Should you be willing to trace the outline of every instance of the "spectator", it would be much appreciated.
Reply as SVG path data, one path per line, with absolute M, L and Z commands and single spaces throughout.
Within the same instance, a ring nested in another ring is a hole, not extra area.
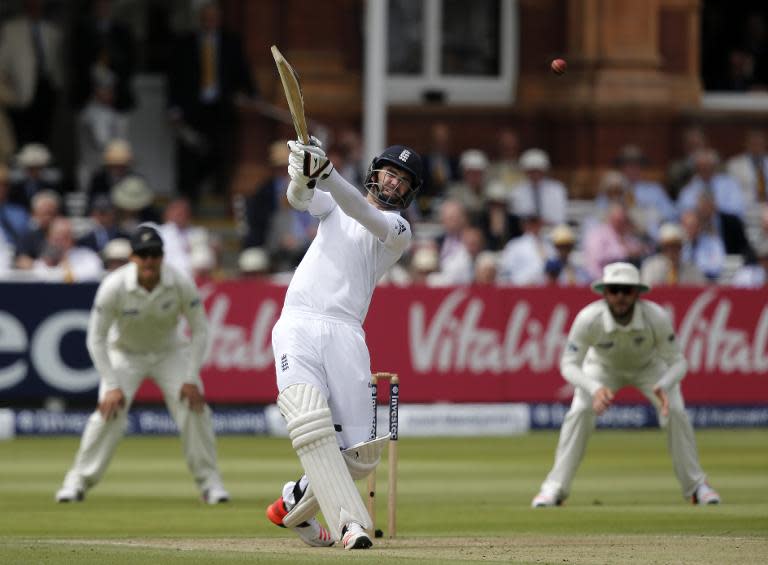
M 116 210 L 110 199 L 106 195 L 101 195 L 95 199 L 91 207 L 90 216 L 92 228 L 76 242 L 79 246 L 86 247 L 98 253 L 102 251 L 111 240 L 118 238 L 128 238 L 128 233 L 120 229 L 117 222 Z
M 218 264 L 216 256 L 212 248 L 204 245 L 196 245 L 192 250 L 190 254 L 189 265 L 191 271 L 191 275 L 197 286 L 201 287 L 205 284 L 213 282 L 220 279 L 219 273 L 217 272 Z
M 306 212 L 299 211 L 290 206 L 286 194 L 282 193 L 279 200 L 279 207 L 270 219 L 269 230 L 267 240 L 267 248 L 270 254 L 270 262 L 276 272 L 294 271 L 308 249 L 317 232 L 318 226 L 318 219 Z
M 573 254 L 576 243 L 576 236 L 573 230 L 566 224 L 560 224 L 553 229 L 549 235 L 550 239 L 555 250 L 555 256 L 546 261 L 545 270 L 549 283 L 561 286 L 587 286 L 592 280 L 585 268 L 574 259 Z
M 10 249 L 11 256 L 15 249 L 19 247 L 21 239 L 28 229 L 29 215 L 26 209 L 20 205 L 9 202 L 8 198 L 10 189 L 9 174 L 9 168 L 0 162 L 0 241 L 5 243 L 4 249 Z
M 269 151 L 270 176 L 251 193 L 243 198 L 243 217 L 241 221 L 243 225 L 244 235 L 242 243 L 242 248 L 257 247 L 264 247 L 267 242 L 271 218 L 274 214 L 290 180 L 287 175 L 287 167 L 289 151 L 286 140 L 279 140 L 270 144 Z
M 676 200 L 681 190 L 690 180 L 694 173 L 694 154 L 698 151 L 709 147 L 707 138 L 702 128 L 698 126 L 692 126 L 687 128 L 682 132 L 683 156 L 671 162 L 667 170 L 667 191 L 671 198 Z
M 684 238 L 684 233 L 680 225 L 672 223 L 666 223 L 661 226 L 659 233 L 659 252 L 645 259 L 642 264 L 641 273 L 641 278 L 644 284 L 651 286 L 701 285 L 707 282 L 706 278 L 694 262 L 683 260 L 682 253 Z
M 448 198 L 461 202 L 472 221 L 478 220 L 485 207 L 486 176 L 488 165 L 488 159 L 484 152 L 476 149 L 470 149 L 462 152 L 459 163 L 461 174 L 461 180 L 450 184 L 445 191 Z
M 101 251 L 101 255 L 103 262 L 104 270 L 108 273 L 113 271 L 129 262 L 131 253 L 130 240 L 125 238 L 116 238 L 109 241 Z
M 584 246 L 585 266 L 592 280 L 599 278 L 605 265 L 619 261 L 625 261 L 640 264 L 642 260 L 650 250 L 637 233 L 625 208 L 621 204 L 613 203 L 608 207 L 604 221 L 593 226 L 586 231 L 584 237 Z
M 552 226 L 566 222 L 567 194 L 565 186 L 560 182 L 548 176 L 550 168 L 550 159 L 546 152 L 540 149 L 529 149 L 520 156 L 520 165 L 526 176 L 526 180 L 515 187 L 512 193 L 512 211 L 518 216 L 535 216 L 541 219 L 544 225 Z
M 445 286 L 470 285 L 474 279 L 476 257 L 485 249 L 485 240 L 481 229 L 472 225 L 468 225 L 463 228 L 461 235 L 461 244 L 456 251 L 440 262 L 439 271 L 429 276 L 431 286 Z
M 525 180 L 525 176 L 520 166 L 519 160 L 520 154 L 520 145 L 518 136 L 516 131 L 510 128 L 503 128 L 498 132 L 497 143 L 497 153 L 496 158 L 491 161 L 488 170 L 488 178 L 489 182 L 499 182 L 506 192 L 509 198 L 515 186 L 521 183 Z
M 419 198 L 419 209 L 425 217 L 435 213 L 433 200 L 444 198 L 448 186 L 459 180 L 459 161 L 453 150 L 451 138 L 451 130 L 445 122 L 434 122 L 430 130 L 430 149 L 424 153 L 424 183 Z
M 671 222 L 677 220 L 677 211 L 673 202 L 669 195 L 661 184 L 646 178 L 646 172 L 648 165 L 648 160 L 641 148 L 636 145 L 626 145 L 621 150 L 616 159 L 616 163 L 620 171 L 624 176 L 630 188 L 638 207 L 647 211 L 648 215 L 651 211 L 655 211 L 657 217 L 656 222 L 657 226 L 663 222 Z
M 548 281 L 545 271 L 546 261 L 554 256 L 554 250 L 549 242 L 544 236 L 542 231 L 543 225 L 541 218 L 531 215 L 522 218 L 523 236 L 510 240 L 502 251 L 499 260 L 499 282 L 503 285 L 521 286 L 536 285 L 544 285 Z
M 48 231 L 46 244 L 38 259 L 33 263 L 32 270 L 35 275 L 48 282 L 60 282 L 69 283 L 100 280 L 103 273 L 103 265 L 100 256 L 90 249 L 76 246 L 71 222 L 68 218 L 58 217 L 53 220 Z
M 478 286 L 495 286 L 498 275 L 498 253 L 491 251 L 482 251 L 477 256 L 474 267 L 474 284 Z
M 439 272 L 439 254 L 436 246 L 431 244 L 425 244 L 417 247 L 412 255 L 410 263 L 410 272 L 412 284 L 419 285 L 426 285 L 431 286 L 430 278 Z
M 88 194 L 90 203 L 100 195 L 110 195 L 112 188 L 119 182 L 129 176 L 137 174 L 133 168 L 133 152 L 130 143 L 123 139 L 114 139 L 107 144 L 102 155 L 102 166 L 93 173 L 88 183 Z
M 264 278 L 268 276 L 270 272 L 270 263 L 268 254 L 262 247 L 249 247 L 240 252 L 238 259 L 238 268 L 241 277 L 260 278 Z
M 0 76 L 5 76 L 12 91 L 12 102 L 9 106 L 8 113 L 13 125 L 16 142 L 21 146 L 31 143 L 49 144 L 57 101 L 63 84 L 64 74 L 62 55 L 62 33 L 57 25 L 44 19 L 45 2 L 41 0 L 23 0 L 24 13 L 6 22 L 0 29 Z
M 76 23 L 72 37 L 70 56 L 70 73 L 72 77 L 72 101 L 75 108 L 80 111 L 87 103 L 92 94 L 97 88 L 95 70 L 99 73 L 106 72 L 113 77 L 113 108 L 127 120 L 127 114 L 136 107 L 132 83 L 137 64 L 136 44 L 130 27 L 113 18 L 111 0 L 91 0 L 91 11 L 85 13 Z
M 213 250 L 211 246 L 209 233 L 205 228 L 192 225 L 192 213 L 189 201 L 184 196 L 170 201 L 164 210 L 164 222 L 158 230 L 162 238 L 167 262 L 173 266 L 177 271 L 188 276 L 194 276 L 191 260 L 193 252 L 197 248 L 207 249 L 213 258 Z M 202 258 L 201 254 L 198 258 Z
M 700 193 L 695 209 L 698 216 L 702 231 L 719 237 L 722 241 L 726 254 L 733 255 L 741 255 L 746 263 L 754 262 L 754 252 L 746 235 L 743 221 L 737 216 L 718 211 L 715 206 L 714 200 L 709 193 Z
M 522 234 L 519 218 L 508 211 L 509 194 L 503 183 L 499 179 L 488 183 L 485 194 L 486 204 L 485 208 L 481 213 L 477 222 L 483 231 L 488 249 L 494 251 L 500 251 L 510 239 L 517 237 Z
M 116 209 L 118 226 L 125 232 L 132 233 L 141 223 L 150 222 L 158 223 L 159 215 L 153 205 L 156 196 L 153 191 L 142 177 L 135 175 L 128 175 L 115 184 L 110 191 L 110 198 Z
M 744 288 L 761 288 L 768 285 L 768 241 L 764 240 L 756 246 L 756 252 L 757 262 L 754 264 L 742 266 L 733 276 L 730 282 L 732 286 Z
M 128 137 L 128 123 L 126 115 L 119 113 L 116 109 L 114 102 L 114 88 L 115 78 L 111 72 L 103 67 L 96 67 L 94 71 L 94 77 L 92 82 L 94 90 L 88 103 L 78 115 L 78 143 L 79 147 L 78 182 L 80 188 L 85 191 L 92 176 L 101 165 L 104 153 L 110 142 Z
M 604 216 L 610 204 L 618 204 L 624 207 L 637 234 L 641 237 L 647 239 L 656 239 L 659 225 L 659 214 L 655 208 L 639 206 L 627 178 L 620 171 L 608 170 L 601 177 L 595 202 L 598 213 L 600 217 Z M 592 217 L 586 220 L 582 226 L 585 231 L 600 219 Z
M 716 281 L 720 276 L 724 267 L 726 252 L 722 239 L 715 233 L 703 231 L 699 216 L 694 210 L 689 210 L 681 214 L 681 225 L 685 234 L 685 240 L 682 251 L 682 262 L 687 263 L 694 263 L 709 281 Z
M 726 168 L 727 172 L 738 181 L 742 190 L 743 199 L 748 207 L 755 203 L 763 203 L 768 201 L 768 147 L 765 132 L 757 129 L 752 129 L 747 132 L 745 140 L 745 148 L 744 152 L 731 158 L 727 163 Z
M 460 251 L 462 247 L 461 236 L 464 229 L 468 224 L 468 219 L 464 206 L 460 201 L 449 199 L 442 202 L 439 210 L 442 233 L 435 241 L 437 247 L 439 259 L 439 264 L 450 261 L 452 256 Z
M 29 228 L 20 239 L 19 245 L 16 251 L 16 267 L 23 269 L 30 269 L 35 259 L 39 257 L 45 245 L 49 228 L 54 219 L 59 216 L 61 209 L 61 198 L 57 192 L 50 190 L 41 190 L 32 199 L 32 212 L 29 224 Z
M 22 147 L 16 158 L 18 169 L 11 172 L 11 186 L 9 200 L 24 207 L 29 210 L 31 206 L 31 201 L 36 194 L 43 190 L 53 190 L 61 193 L 61 175 L 59 170 L 51 166 L 51 154 L 46 146 L 36 143 L 30 143 Z
M 735 179 L 726 173 L 719 173 L 717 169 L 719 162 L 719 157 L 713 149 L 703 149 L 698 151 L 693 155 L 694 175 L 691 179 L 681 190 L 678 200 L 678 208 L 681 212 L 696 206 L 699 195 L 703 192 L 709 193 L 714 199 L 718 211 L 734 215 L 743 219 L 746 207 L 741 189 Z
M 243 51 L 240 37 L 222 30 L 219 6 L 214 2 L 204 2 L 199 9 L 199 30 L 180 38 L 172 52 L 168 82 L 168 110 L 170 119 L 176 133 L 177 192 L 188 197 L 193 206 L 197 206 L 203 183 L 212 179 L 214 191 L 222 195 L 228 191 L 233 161 L 236 150 L 237 106 L 239 100 L 247 96 L 255 96 L 256 92 Z

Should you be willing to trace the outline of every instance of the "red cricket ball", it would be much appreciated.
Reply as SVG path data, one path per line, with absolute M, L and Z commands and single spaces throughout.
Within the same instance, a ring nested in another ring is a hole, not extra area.
M 558 75 L 562 75 L 567 70 L 567 64 L 565 60 L 561 58 L 557 58 L 559 59 L 554 59 L 551 63 L 551 68 L 554 73 Z

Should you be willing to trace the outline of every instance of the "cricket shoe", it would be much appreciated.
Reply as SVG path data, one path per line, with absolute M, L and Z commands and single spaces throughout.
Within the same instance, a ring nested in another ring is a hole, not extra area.
M 315 517 L 289 529 L 297 534 L 304 543 L 313 547 L 330 547 L 335 543 L 329 531 L 321 525 Z M 271 522 L 280 527 L 285 528 L 283 520 L 288 513 L 282 497 L 280 497 L 267 508 L 266 515 Z
M 365 549 L 369 548 L 373 545 L 371 539 L 359 523 L 352 522 L 343 528 L 342 542 L 345 550 L 358 549 Z
M 55 500 L 60 503 L 76 502 L 80 502 L 84 500 L 84 490 L 80 488 L 64 486 L 58 490 L 55 496 Z
M 560 506 L 563 504 L 563 499 L 555 495 L 547 493 L 542 491 L 537 494 L 532 501 L 531 506 L 533 508 L 551 507 Z
M 719 504 L 721 501 L 720 496 L 708 483 L 704 482 L 697 487 L 692 497 L 692 503 L 698 505 L 710 505 Z
M 202 499 L 207 504 L 212 505 L 229 502 L 230 498 L 229 493 L 220 485 L 214 485 L 204 490 L 202 494 Z

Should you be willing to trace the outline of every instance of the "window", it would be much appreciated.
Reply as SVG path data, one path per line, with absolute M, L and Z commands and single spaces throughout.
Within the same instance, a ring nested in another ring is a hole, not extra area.
M 389 0 L 388 25 L 388 76 L 387 89 L 388 101 L 396 103 L 414 103 L 432 99 L 450 103 L 470 104 L 501 103 L 506 104 L 514 101 L 517 70 L 517 4 L 515 0 Z

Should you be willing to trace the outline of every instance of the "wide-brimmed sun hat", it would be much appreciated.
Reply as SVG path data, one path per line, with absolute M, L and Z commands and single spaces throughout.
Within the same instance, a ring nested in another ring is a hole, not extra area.
M 603 277 L 599 280 L 593 282 L 591 288 L 597 293 L 602 295 L 605 287 L 609 285 L 630 286 L 638 288 L 641 293 L 648 292 L 651 288 L 640 281 L 640 275 L 639 271 L 634 265 L 624 262 L 617 262 L 606 265 L 603 269 Z

